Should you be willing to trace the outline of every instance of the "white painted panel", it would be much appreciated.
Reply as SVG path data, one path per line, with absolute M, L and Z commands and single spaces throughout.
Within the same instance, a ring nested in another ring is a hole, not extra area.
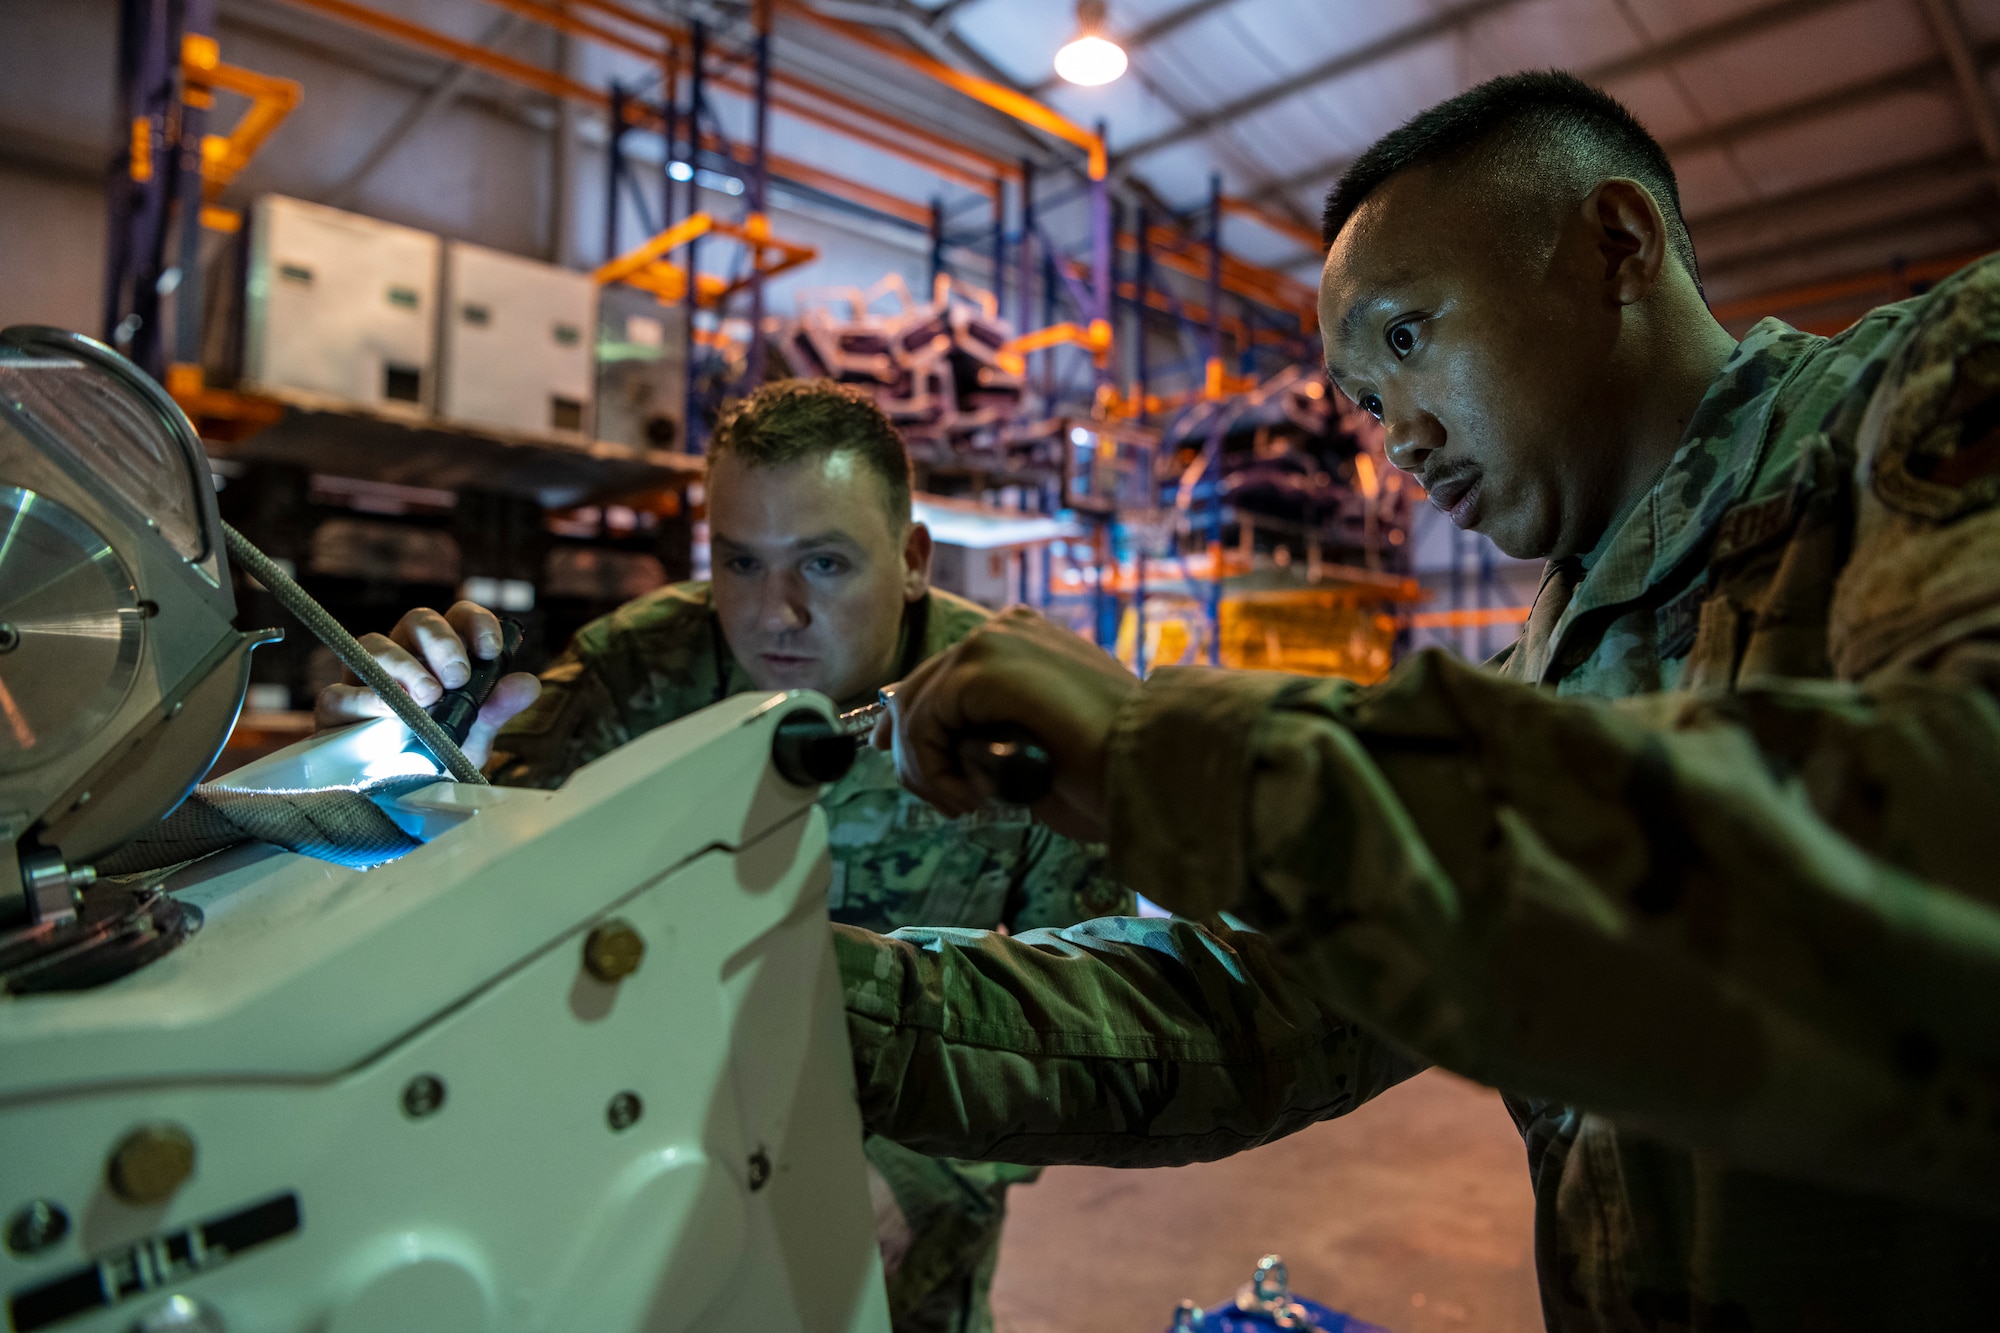
M 596 290 L 590 275 L 470 244 L 452 243 L 446 250 L 440 379 L 439 415 L 461 423 L 532 433 L 586 433 L 590 430 Z
M 433 400 L 435 373 L 435 313 L 440 241 L 429 233 L 283 196 L 267 195 L 255 204 L 247 285 L 244 377 L 254 385 L 324 394 L 382 409 L 424 415 Z

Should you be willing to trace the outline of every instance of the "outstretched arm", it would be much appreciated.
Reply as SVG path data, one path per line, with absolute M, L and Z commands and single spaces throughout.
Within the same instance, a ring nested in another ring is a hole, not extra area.
M 1267 940 L 1250 933 L 1216 934 L 1181 920 L 1109 918 L 1015 937 L 971 930 L 907 929 L 886 937 L 845 926 L 834 926 L 864 1120 L 871 1130 L 925 1153 L 1033 1164 L 1174 1165 L 1223 1157 L 1346 1112 L 1420 1069 L 1421 1064 L 1328 1011 L 1292 977 Z

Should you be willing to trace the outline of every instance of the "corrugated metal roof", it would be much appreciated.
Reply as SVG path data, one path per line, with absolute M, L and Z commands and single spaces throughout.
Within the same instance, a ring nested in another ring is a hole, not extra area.
M 1206 199 L 1210 174 L 1220 172 L 1226 191 L 1310 222 L 1344 162 L 1414 113 L 1483 79 L 1512 70 L 1559 67 L 1583 74 L 1625 101 L 1669 149 L 1714 299 L 1723 304 L 1801 284 L 1990 246 L 2000 239 L 2000 171 L 1988 162 L 1937 32 L 1919 0 L 1261 0 L 1111 0 L 1113 35 L 1141 34 L 1170 20 L 1169 32 L 1131 45 L 1132 73 L 1107 89 L 1078 89 L 1051 79 L 1052 54 L 1074 28 L 1070 0 L 964 0 L 946 18 L 954 34 L 1016 82 L 1085 124 L 1105 119 L 1116 168 L 1192 214 Z M 2000 0 L 1955 0 L 1982 71 L 1989 106 L 2000 104 Z M 1301 245 L 1232 218 L 1227 244 L 1240 255 L 1310 276 L 1317 258 Z

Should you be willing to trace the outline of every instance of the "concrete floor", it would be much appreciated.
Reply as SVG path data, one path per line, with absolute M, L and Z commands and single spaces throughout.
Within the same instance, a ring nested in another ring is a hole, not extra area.
M 1164 1328 L 1184 1296 L 1209 1306 L 1232 1295 L 1265 1252 L 1283 1255 L 1298 1293 L 1397 1333 L 1541 1333 L 1531 1251 L 1532 1202 L 1523 1147 L 1496 1093 L 1433 1070 L 1394 1089 L 1354 1113 L 1234 1158 L 1182 1168 L 1130 1172 L 1086 1167 L 1051 1168 L 1036 1185 L 1014 1190 L 994 1292 L 997 1333 L 1153 1333 Z

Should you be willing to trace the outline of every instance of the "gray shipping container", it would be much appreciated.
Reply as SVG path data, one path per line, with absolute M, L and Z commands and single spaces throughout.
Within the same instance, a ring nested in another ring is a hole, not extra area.
M 441 242 L 430 233 L 282 196 L 267 195 L 254 205 L 246 288 L 244 378 L 250 388 L 304 391 L 396 413 L 427 416 L 434 400 L 436 308 Z
M 531 434 L 587 435 L 590 431 L 597 290 L 590 275 L 467 243 L 453 242 L 446 245 L 438 415 L 457 423 Z

